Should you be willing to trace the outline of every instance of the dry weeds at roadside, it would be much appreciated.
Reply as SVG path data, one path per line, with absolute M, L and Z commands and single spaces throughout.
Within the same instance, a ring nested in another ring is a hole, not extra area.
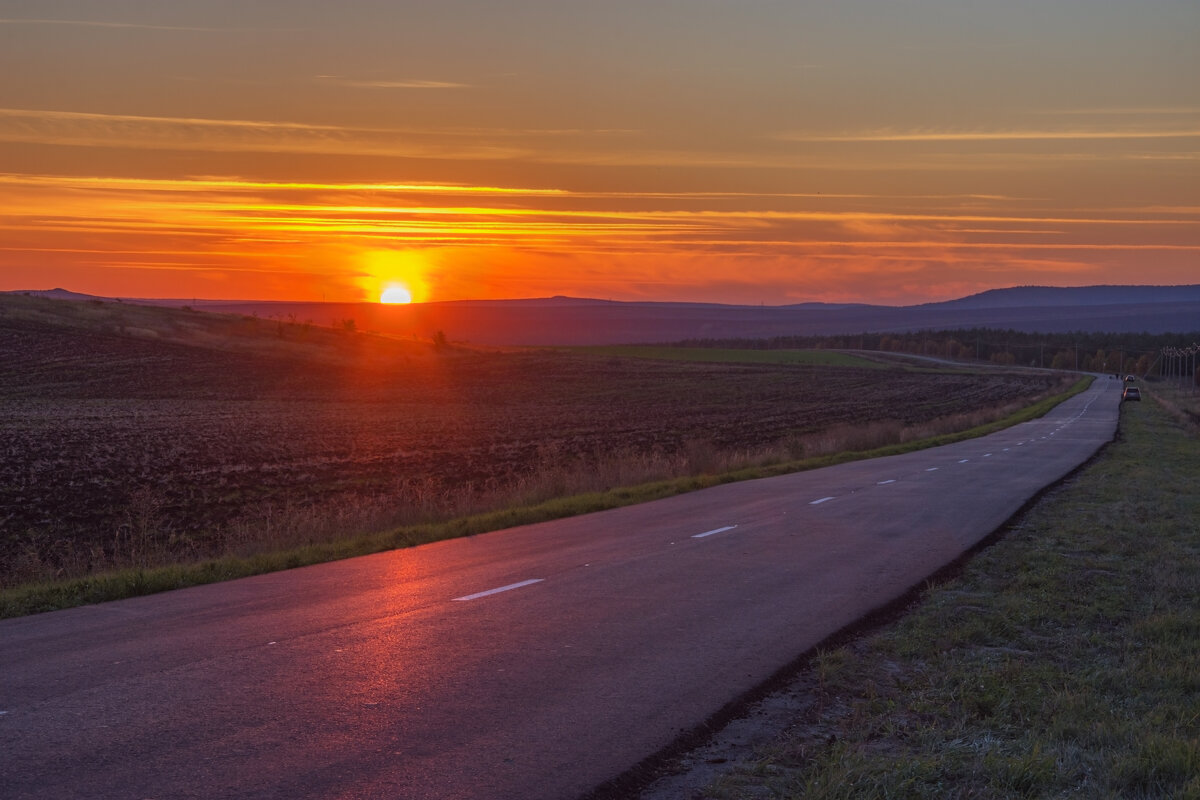
M 1151 384 L 1141 383 L 1142 392 L 1156 402 L 1175 418 L 1194 432 L 1200 432 L 1200 391 L 1169 381 L 1161 381 Z
M 719 476 L 847 452 L 862 452 L 958 432 L 1006 418 L 1027 404 L 1010 403 L 909 426 L 891 420 L 858 426 L 845 425 L 761 447 L 721 449 L 708 440 L 692 439 L 675 453 L 627 448 L 612 452 L 594 451 L 585 457 L 551 443 L 538 448 L 538 468 L 505 485 L 494 481 L 449 485 L 429 478 L 401 479 L 382 492 L 337 497 L 322 503 L 281 502 L 264 504 L 220 527 L 215 536 L 201 537 L 177 530 L 164 510 L 167 501 L 160 490 L 136 490 L 109 541 L 79 548 L 67 537 L 27 539 L 1 577 L 0 586 L 77 578 L 113 570 L 142 569 L 214 558 L 247 558 L 316 545 L 327 545 L 402 528 L 437 523 L 579 496 L 590 496 L 618 489 L 698 476 Z
M 890 445 L 907 443 L 972 429 L 1006 418 L 1031 403 L 1006 403 L 990 408 L 949 415 L 921 423 L 905 425 L 896 420 L 874 421 L 859 425 L 843 424 L 807 435 L 794 437 L 785 444 L 792 458 L 819 456 L 848 451 L 857 452 L 872 450 Z M 1074 378 L 1065 378 L 1044 397 L 1064 391 L 1074 382 Z
M 302 369 L 258 359 L 182 357 L 178 351 L 138 347 L 132 364 L 125 346 L 89 351 L 69 336 L 52 351 L 74 361 L 46 361 L 34 371 L 0 363 L 0 491 L 0 559 L 4 584 L 251 552 L 338 540 L 387 528 L 689 475 L 714 475 L 921 436 L 922 420 L 967 405 L 1027 398 L 1048 384 L 1006 379 L 761 367 L 623 362 L 617 364 L 535 353 L 460 359 L 436 376 Z M 813 380 L 820 380 L 828 396 L 812 397 Z M 905 413 L 911 426 L 879 419 Z M 969 419 L 924 431 L 953 429 Z M 929 395 L 937 407 L 918 407 Z

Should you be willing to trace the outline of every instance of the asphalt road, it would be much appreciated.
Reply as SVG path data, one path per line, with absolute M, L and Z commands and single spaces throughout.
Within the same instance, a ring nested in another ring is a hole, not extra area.
M 763 681 L 823 638 L 900 595 L 1003 524 L 1036 492 L 1070 472 L 1114 436 L 1121 385 L 1101 376 L 1090 389 L 1039 420 L 957 445 L 712 489 L 633 507 L 227 583 L 0 622 L 0 796 L 11 798 L 572 798 L 621 773 Z

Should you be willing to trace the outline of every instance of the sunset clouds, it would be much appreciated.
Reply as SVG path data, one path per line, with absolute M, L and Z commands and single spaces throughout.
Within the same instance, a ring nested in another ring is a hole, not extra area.
M 481 2 L 420 5 L 265 3 L 248 10 L 196 2 L 172 3 L 147 20 L 135 2 L 59 4 L 60 19 L 49 20 L 30 3 L 6 6 L 0 34 L 13 43 L 0 57 L 0 289 L 65 287 L 105 295 L 358 300 L 399 277 L 420 287 L 416 300 L 573 294 L 610 298 L 782 303 L 809 300 L 915 303 L 1013 284 L 1182 283 L 1200 280 L 1200 91 L 1197 87 L 1200 9 L 1179 3 L 1095 4 L 1080 22 L 1063 2 L 1005 11 L 981 4 L 921 2 L 899 19 L 892 4 L 852 3 L 844 10 L 698 1 L 694 3 L 513 4 L 507 14 Z M 1121 59 L 1101 48 L 1121 43 Z

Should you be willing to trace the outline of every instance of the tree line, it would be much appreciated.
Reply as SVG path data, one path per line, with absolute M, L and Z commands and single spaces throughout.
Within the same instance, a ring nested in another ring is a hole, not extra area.
M 821 349 L 862 350 L 903 353 L 960 360 L 981 360 L 1001 364 L 1142 375 L 1159 374 L 1162 360 L 1159 356 L 1165 348 L 1187 348 L 1200 339 L 1200 332 L 1185 334 L 1121 334 L 1086 332 L 1050 334 L 991 328 L 966 328 L 962 329 L 807 336 L 780 336 L 760 338 L 691 339 L 679 342 L 677 346 L 740 349 Z

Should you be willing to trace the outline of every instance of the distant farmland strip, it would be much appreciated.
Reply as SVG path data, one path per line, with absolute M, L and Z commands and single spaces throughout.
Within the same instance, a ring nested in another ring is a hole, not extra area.
M 786 350 L 736 349 L 634 345 L 572 348 L 573 351 L 599 356 L 719 363 L 731 363 L 849 367 L 883 369 L 887 366 L 879 362 L 837 351 L 827 350 Z

